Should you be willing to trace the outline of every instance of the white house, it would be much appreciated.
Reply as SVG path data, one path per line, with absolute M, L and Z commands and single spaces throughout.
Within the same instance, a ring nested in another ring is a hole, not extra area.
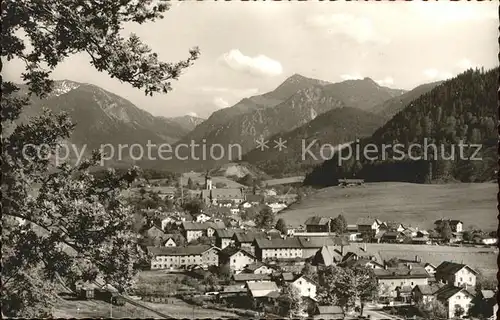
M 295 279 L 292 283 L 292 285 L 296 287 L 300 293 L 301 297 L 309 297 L 313 299 L 315 299 L 316 295 L 317 284 L 311 279 L 305 275 L 301 275 L 301 276 Z
M 448 310 L 448 318 L 453 318 L 462 317 L 467 315 L 472 304 L 473 295 L 469 292 L 463 288 L 451 286 L 445 286 L 436 293 L 436 298 L 443 303 Z M 460 314 L 458 314 L 458 310 L 461 310 Z
M 174 239 L 173 238 L 169 238 L 165 241 L 164 246 L 167 247 L 176 247 L 177 245 Z
M 200 213 L 196 215 L 195 220 L 196 222 L 200 223 L 204 223 L 212 219 L 211 218 L 209 215 L 208 215 L 204 213 Z
M 476 284 L 476 278 L 477 272 L 468 266 L 464 264 L 454 263 L 455 262 L 444 261 L 436 268 L 435 279 L 440 282 L 444 283 L 458 287 L 466 286 L 470 286 L 474 287 Z

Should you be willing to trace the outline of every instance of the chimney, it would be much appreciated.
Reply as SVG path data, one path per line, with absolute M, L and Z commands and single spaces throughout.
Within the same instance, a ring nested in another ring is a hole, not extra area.
M 415 255 L 415 262 L 419 263 L 420 261 L 420 259 L 418 255 Z

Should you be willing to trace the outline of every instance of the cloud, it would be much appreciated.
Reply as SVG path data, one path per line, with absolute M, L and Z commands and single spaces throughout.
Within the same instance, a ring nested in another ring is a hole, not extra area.
M 340 78 L 345 81 L 348 80 L 361 80 L 365 78 L 358 73 L 353 73 L 355 74 L 344 74 L 340 75 Z
M 265 77 L 274 76 L 282 74 L 283 70 L 282 66 L 280 62 L 272 59 L 264 55 L 260 55 L 253 57 L 247 56 L 243 54 L 239 49 L 233 49 L 228 52 L 224 53 L 218 60 L 228 67 L 238 72 L 242 72 L 257 76 Z
M 424 69 L 423 73 L 426 77 L 432 80 L 444 80 L 449 79 L 453 77 L 453 74 L 449 72 L 443 71 L 438 70 L 433 68 L 430 68 L 425 70 Z
M 198 117 L 197 113 L 192 111 L 190 112 L 188 112 L 187 115 L 193 117 Z
M 204 86 L 200 88 L 200 90 L 205 93 L 226 93 L 237 97 L 241 97 L 241 96 L 245 97 L 254 95 L 258 93 L 260 89 L 256 88 L 239 89 L 223 87 L 218 87 Z
M 374 28 L 370 19 L 359 17 L 353 15 L 341 13 L 342 14 L 338 14 L 324 15 L 324 14 L 308 17 L 305 23 L 313 27 L 325 29 L 330 34 L 342 34 L 354 40 L 359 43 L 366 43 L 370 42 L 381 43 L 386 43 L 388 40 L 375 32 Z
M 464 58 L 465 59 L 461 59 L 457 64 L 457 67 L 461 70 L 459 71 L 464 71 L 472 68 L 472 69 L 480 67 L 480 65 L 471 61 L 470 59 Z
M 394 79 L 391 77 L 386 77 L 383 79 L 379 80 L 375 80 L 376 83 L 381 86 L 389 86 L 394 84 Z
M 220 97 L 216 97 L 213 101 L 214 104 L 220 109 L 226 108 L 229 107 L 229 103 L 227 101 Z
M 480 3 L 482 4 L 463 2 L 427 2 L 415 1 L 410 4 L 415 10 L 415 12 L 430 20 L 442 23 L 459 22 L 475 20 L 482 21 L 492 19 L 498 19 L 498 6 L 494 2 L 490 3 Z

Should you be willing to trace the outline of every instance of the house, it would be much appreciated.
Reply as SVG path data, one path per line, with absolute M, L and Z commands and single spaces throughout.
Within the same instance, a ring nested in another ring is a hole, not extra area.
M 493 245 L 497 243 L 497 238 L 484 236 L 480 235 L 475 235 L 473 239 L 473 242 L 477 244 L 489 245 Z
M 420 266 L 413 266 L 410 264 L 407 266 L 401 266 L 390 268 L 386 266 L 382 269 L 375 268 L 374 271 L 377 281 L 382 291 L 381 295 L 387 295 L 394 298 L 397 296 L 397 290 L 406 286 L 413 288 L 418 285 L 427 285 L 430 276 L 424 268 Z
M 409 226 L 403 226 L 404 228 L 404 230 L 402 231 L 406 236 L 411 237 L 416 237 L 418 233 L 418 228 Z
M 189 222 L 185 221 L 187 222 L 182 222 L 181 228 L 183 232 L 184 237 L 185 237 L 188 243 L 202 236 L 212 237 L 215 233 L 215 230 L 220 229 L 226 228 L 223 222 L 207 222 L 203 223 L 195 222 Z
M 198 213 L 195 217 L 194 221 L 200 223 L 204 223 L 212 219 L 212 217 L 204 213 Z
M 451 285 L 458 287 L 466 286 L 464 287 L 470 286 L 474 287 L 476 284 L 476 277 L 478 273 L 467 265 L 447 261 L 443 261 L 436 269 L 435 276 L 436 281 Z
M 274 203 L 266 203 L 267 206 L 270 207 L 273 213 L 277 213 L 287 208 L 287 205 L 282 203 L 272 202 Z
M 337 246 L 323 246 L 322 248 L 317 251 L 315 255 L 312 259 L 312 264 L 315 265 L 322 265 L 326 266 L 335 265 L 338 263 L 342 262 L 342 254 Z
M 441 219 L 434 221 L 435 228 L 438 230 L 442 228 L 444 222 L 447 220 L 451 228 L 452 232 L 459 232 L 457 233 L 463 232 L 463 222 L 459 220 Z
M 290 283 L 297 288 L 299 292 L 302 297 L 309 297 L 315 300 L 316 296 L 317 284 L 315 281 L 304 275 L 299 275 L 294 278 L 294 280 Z
M 235 228 L 225 228 L 223 229 L 216 229 L 215 232 L 215 245 L 221 249 L 223 249 L 235 243 L 235 241 L 233 237 L 236 232 L 243 232 L 243 230 Z
M 381 228 L 382 228 L 389 231 L 398 232 L 402 232 L 406 229 L 401 223 L 390 221 L 392 222 L 386 222 L 382 224 Z
M 239 272 L 243 270 L 246 266 L 255 262 L 256 260 L 255 256 L 240 248 L 232 246 L 228 246 L 219 252 L 219 265 L 228 265 L 232 272 Z
M 353 259 L 348 259 L 344 261 L 342 261 L 339 265 L 343 267 L 354 267 L 359 266 L 367 268 L 376 269 L 383 269 L 384 265 L 381 264 L 372 259 L 360 258 L 356 257 L 358 256 L 353 256 Z
M 356 223 L 358 231 L 359 232 L 363 234 L 375 235 L 379 230 L 383 224 L 377 219 L 363 218 L 359 218 Z
M 206 174 L 205 181 L 205 189 L 200 192 L 200 198 L 207 204 L 211 204 L 216 205 L 222 201 L 229 201 L 233 204 L 239 204 L 245 201 L 245 193 L 243 188 L 212 188 L 212 180 L 210 176 Z
M 261 261 L 272 258 L 280 259 L 285 258 L 302 258 L 303 254 L 302 249 L 302 245 L 298 238 L 293 237 L 284 239 L 280 238 L 273 239 L 263 238 L 256 238 L 254 241 L 255 252 L 255 256 Z
M 425 263 L 424 267 L 425 269 L 429 274 L 429 275 L 434 276 L 436 272 L 436 268 L 437 269 L 433 264 L 429 263 Z
M 430 235 L 428 231 L 424 230 L 418 230 L 415 236 L 416 237 L 424 238 L 425 237 L 429 237 Z
M 246 202 L 250 204 L 252 206 L 257 206 L 263 203 L 264 203 L 264 196 L 260 195 L 258 195 L 250 194 L 246 196 Z
M 177 245 L 177 244 L 173 235 L 166 235 L 165 239 L 166 239 L 163 245 L 163 246 L 168 247 L 176 247 Z
M 436 294 L 439 290 L 445 286 L 445 284 L 439 283 L 431 283 L 433 284 L 422 285 L 418 285 L 413 288 L 412 293 L 412 297 L 414 302 L 417 303 L 421 302 L 426 303 L 430 302 L 436 298 Z
M 248 209 L 254 206 L 249 202 L 246 201 L 242 203 L 241 202 L 240 207 L 244 209 Z
M 331 218 L 314 216 L 309 218 L 305 221 L 306 231 L 309 232 L 329 232 L 330 228 Z
M 396 231 L 388 231 L 384 233 L 383 234 L 380 239 L 380 242 L 387 243 L 401 243 L 403 242 L 405 237 L 402 232 Z
M 448 318 L 453 318 L 460 317 L 467 315 L 472 305 L 472 301 L 475 296 L 464 288 L 448 285 L 442 288 L 436 292 L 436 299 L 442 303 L 447 308 L 448 312 Z
M 233 239 L 236 247 L 242 248 L 243 249 L 250 253 L 255 255 L 255 251 L 254 242 L 255 239 L 260 238 L 272 237 L 274 235 L 268 235 L 264 232 L 263 231 L 253 232 L 248 231 L 244 231 L 242 232 L 238 232 L 233 235 Z
M 246 285 L 248 292 L 249 296 L 253 299 L 257 307 L 261 304 L 271 302 L 276 299 L 280 297 L 279 289 L 275 282 L 269 281 L 262 281 L 258 282 L 247 282 Z
M 194 265 L 210 265 L 219 266 L 219 257 L 218 255 L 219 249 L 208 245 L 199 245 L 197 246 L 173 247 L 148 247 L 148 252 L 153 255 L 151 262 L 151 269 L 171 269 L 171 270 L 183 268 L 185 269 L 189 266 Z
M 240 211 L 239 207 L 231 207 L 230 210 L 231 215 L 235 215 L 239 213 Z
M 349 245 L 347 241 L 341 237 L 337 236 L 324 236 L 312 237 L 296 236 L 295 238 L 299 240 L 299 241 L 302 246 L 302 258 L 307 259 L 315 256 L 318 250 L 325 246 L 337 246 L 342 255 L 343 251 L 343 246 Z
M 277 196 L 277 192 L 276 191 L 274 188 L 269 188 L 271 189 L 265 189 L 260 193 L 265 197 L 272 197 Z
M 143 235 L 145 238 L 156 239 L 163 239 L 165 235 L 164 231 L 157 226 L 155 225 L 153 225 L 144 232 Z
M 271 274 L 276 271 L 275 268 L 272 267 L 259 261 L 255 261 L 255 262 L 250 264 L 245 267 L 244 271 L 245 273 L 262 274 Z
M 266 281 L 270 281 L 272 277 L 271 278 L 271 274 L 264 274 L 244 273 L 240 273 L 238 274 L 234 274 L 232 277 L 235 282 L 242 283 Z
M 340 319 L 344 319 L 344 313 L 341 307 L 339 306 L 317 306 L 315 310 L 313 315 L 313 319 L 322 319 L 329 320 Z

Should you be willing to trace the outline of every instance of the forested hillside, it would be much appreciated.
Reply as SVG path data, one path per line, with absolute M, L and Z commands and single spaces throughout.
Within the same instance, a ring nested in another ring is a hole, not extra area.
M 363 178 L 368 181 L 401 181 L 425 183 L 439 181 L 457 180 L 465 182 L 481 182 L 493 179 L 497 168 L 497 106 L 498 68 L 486 72 L 479 70 L 469 70 L 441 84 L 428 93 L 421 96 L 412 102 L 370 137 L 359 142 L 361 152 L 368 143 L 378 147 L 378 160 L 368 160 L 363 154 L 357 159 L 353 157 L 340 163 L 338 153 L 332 158 L 316 168 L 305 180 L 306 184 L 322 186 L 336 184 L 338 178 L 351 177 Z M 464 147 L 464 156 L 462 157 L 458 146 L 461 142 L 468 145 L 480 144 L 481 148 L 475 157 L 483 160 L 471 160 L 477 147 Z M 427 158 L 423 157 L 424 140 L 437 146 L 438 155 L 436 159 L 432 147 L 428 147 Z M 398 143 L 403 146 L 397 149 L 406 152 L 404 157 L 389 147 L 385 153 L 381 151 L 383 144 L 393 146 Z M 422 156 L 422 160 L 413 160 L 408 157 L 408 148 L 412 143 L 423 146 L 414 148 L 411 154 L 415 157 Z M 341 151 L 343 157 L 347 158 L 347 148 Z M 369 157 L 373 158 L 376 153 L 371 152 Z

